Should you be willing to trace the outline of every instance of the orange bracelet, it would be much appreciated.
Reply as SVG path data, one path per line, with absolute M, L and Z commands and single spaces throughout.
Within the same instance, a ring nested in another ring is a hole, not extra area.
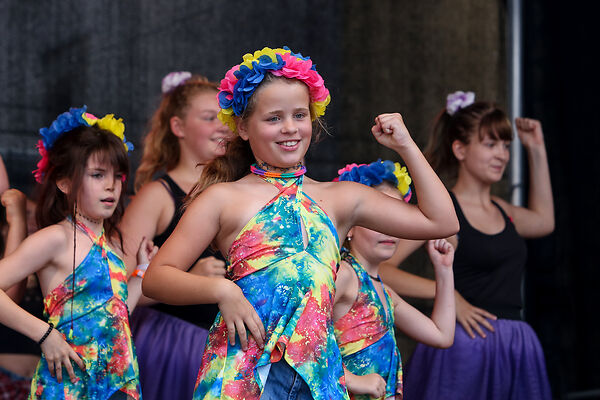
M 149 264 L 139 264 L 133 272 L 131 276 L 135 276 L 139 277 L 143 279 L 144 276 L 147 268 Z

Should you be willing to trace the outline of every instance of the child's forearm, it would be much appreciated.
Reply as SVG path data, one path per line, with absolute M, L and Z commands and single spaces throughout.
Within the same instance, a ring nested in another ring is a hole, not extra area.
M 154 267 L 151 265 L 148 269 L 142 282 L 142 291 L 144 295 L 163 303 L 175 305 L 210 304 L 218 303 L 223 292 L 228 289 L 226 285 L 236 285 L 227 279 L 197 275 L 189 273 L 167 265 L 158 265 Z
M 442 341 L 439 347 L 448 347 L 452 345 L 454 339 L 454 335 L 456 320 L 455 308 L 454 285 L 453 273 L 451 268 L 441 267 L 436 269 L 436 291 L 434 305 L 431 318 L 434 323 L 438 328 L 442 336 Z
M 413 182 L 418 202 L 418 207 L 425 216 L 435 224 L 439 231 L 439 237 L 449 237 L 455 234 L 458 230 L 459 226 L 452 201 L 446 188 L 437 175 L 433 170 L 416 144 L 411 139 L 404 147 L 395 149 L 406 164 Z
M 44 334 L 48 329 L 49 324 L 34 316 L 19 306 L 2 290 L 0 290 L 0 323 L 28 337 L 36 342 L 40 340 Z

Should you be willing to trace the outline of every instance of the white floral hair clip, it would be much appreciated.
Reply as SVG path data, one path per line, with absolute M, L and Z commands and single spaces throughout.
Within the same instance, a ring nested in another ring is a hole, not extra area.
M 453 115 L 457 111 L 470 105 L 474 103 L 475 98 L 475 94 L 472 92 L 455 91 L 457 92 L 452 93 L 447 96 L 446 108 L 448 115 Z
M 178 86 L 182 84 L 189 79 L 193 75 L 187 71 L 176 71 L 168 74 L 163 78 L 161 85 L 162 93 L 165 94 L 170 92 Z

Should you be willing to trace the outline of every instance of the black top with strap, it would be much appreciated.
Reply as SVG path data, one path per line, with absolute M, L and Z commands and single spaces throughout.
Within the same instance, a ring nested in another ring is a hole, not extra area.
M 454 259 L 455 288 L 467 301 L 496 315 L 500 318 L 517 320 L 521 319 L 522 300 L 521 293 L 521 282 L 527 256 L 527 249 L 524 239 L 517 233 L 513 223 L 501 207 L 497 203 L 492 201 L 501 213 L 505 222 L 504 230 L 496 234 L 486 234 L 472 227 L 467 220 L 454 194 L 450 193 L 460 225 L 460 229 L 458 233 L 458 244 Z
M 184 306 L 176 306 L 160 303 L 151 306 L 157 310 L 166 313 L 207 329 L 212 325 L 219 310 L 217 304 L 204 304 Z M 175 212 L 171 221 L 164 232 L 154 237 L 154 244 L 159 247 L 164 243 L 174 230 L 182 215 L 182 209 L 183 203 L 186 193 L 175 183 L 171 177 L 166 174 L 159 178 L 159 180 L 172 197 L 175 208 Z M 212 256 L 219 259 L 224 260 L 220 252 L 207 248 L 200 257 L 201 258 Z

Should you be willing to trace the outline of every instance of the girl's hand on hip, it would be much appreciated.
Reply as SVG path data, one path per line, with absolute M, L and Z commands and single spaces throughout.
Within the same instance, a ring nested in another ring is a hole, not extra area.
M 55 376 L 58 382 L 62 382 L 62 367 L 66 369 L 72 383 L 76 383 L 77 379 L 74 371 L 71 360 L 83 371 L 85 371 L 85 365 L 83 361 L 80 357 L 66 341 L 61 333 L 55 329 L 53 329 L 41 345 L 41 349 L 46 359 L 51 376 Z
M 407 146 L 413 141 L 404 123 L 401 115 L 397 113 L 392 113 L 390 114 L 381 114 L 375 118 L 375 122 L 371 130 L 374 136 L 379 143 L 389 148 L 397 151 L 402 148 Z
M 242 350 L 246 351 L 248 348 L 248 341 L 246 329 L 248 329 L 259 347 L 263 348 L 266 335 L 263 323 L 252 305 L 245 297 L 239 287 L 233 282 L 223 279 L 224 290 L 220 291 L 220 298 L 217 304 L 220 310 L 228 331 L 228 338 L 231 345 L 235 345 L 235 340 L 236 330 L 239 337 Z
M 357 395 L 364 394 L 368 395 L 374 398 L 382 398 L 386 393 L 386 381 L 379 375 L 375 373 L 371 373 L 363 376 L 354 375 L 351 383 L 348 383 L 348 390 Z

